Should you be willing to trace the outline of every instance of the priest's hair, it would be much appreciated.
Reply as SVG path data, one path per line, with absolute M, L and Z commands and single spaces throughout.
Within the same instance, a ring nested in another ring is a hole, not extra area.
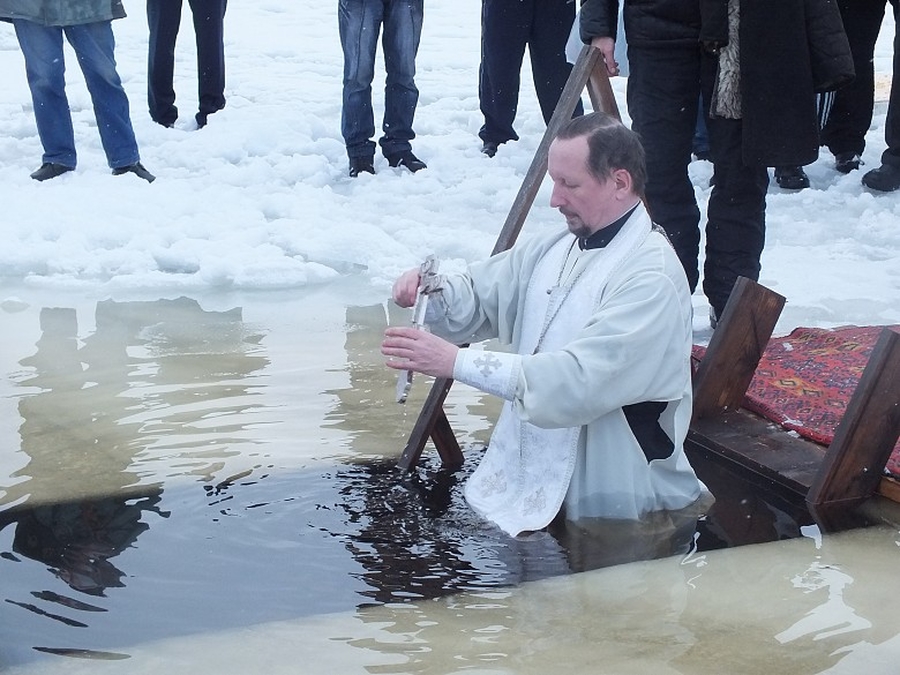
M 597 180 L 605 180 L 616 170 L 625 170 L 631 175 L 634 193 L 639 196 L 643 196 L 646 182 L 646 167 L 645 152 L 637 133 L 629 129 L 613 116 L 602 112 L 593 112 L 572 119 L 563 124 L 554 138 L 561 139 L 570 139 L 586 136 L 589 148 L 588 169 Z

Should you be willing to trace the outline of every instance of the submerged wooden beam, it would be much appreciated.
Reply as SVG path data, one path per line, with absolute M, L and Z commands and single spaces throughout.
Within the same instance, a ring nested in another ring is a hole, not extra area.
M 464 456 L 443 409 L 443 405 L 453 380 L 445 378 L 437 378 L 434 382 L 398 463 L 400 469 L 406 471 L 412 470 L 417 464 L 430 436 L 440 456 L 444 466 L 453 467 L 461 465 L 464 461 Z

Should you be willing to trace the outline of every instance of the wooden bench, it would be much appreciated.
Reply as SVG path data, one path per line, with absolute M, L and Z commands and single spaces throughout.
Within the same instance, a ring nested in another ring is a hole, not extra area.
M 900 333 L 887 329 L 883 330 L 829 447 L 797 436 L 743 408 L 744 398 L 786 300 L 778 294 L 746 278 L 740 278 L 735 287 L 706 351 L 694 374 L 694 413 L 686 445 L 687 454 L 698 453 L 712 460 L 722 460 L 750 474 L 761 487 L 805 502 L 815 520 L 827 526 L 874 495 L 876 491 L 900 502 L 900 488 L 896 482 L 883 477 L 883 471 L 900 434 Z

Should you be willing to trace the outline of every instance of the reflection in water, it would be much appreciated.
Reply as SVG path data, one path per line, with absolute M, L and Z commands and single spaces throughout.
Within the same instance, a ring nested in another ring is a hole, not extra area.
M 397 469 L 394 461 L 356 463 L 337 474 L 341 495 L 339 505 L 346 513 L 349 526 L 344 533 L 347 548 L 365 571 L 361 575 L 368 588 L 361 594 L 384 604 L 413 599 L 432 599 L 458 592 L 511 586 L 530 581 L 629 562 L 687 553 L 694 545 L 697 511 L 662 514 L 639 523 L 631 521 L 594 520 L 574 523 L 559 519 L 544 531 L 511 537 L 471 512 L 460 491 L 467 471 L 450 471 L 430 466 L 428 457 L 423 468 L 409 476 Z
M 259 405 L 251 375 L 269 364 L 259 345 L 262 335 L 246 329 L 239 308 L 223 312 L 204 311 L 195 300 L 185 298 L 150 302 L 98 302 L 93 333 L 81 339 L 75 309 L 46 307 L 40 311 L 41 335 L 34 354 L 20 361 L 27 374 L 17 383 L 28 392 L 19 399 L 21 450 L 28 462 L 7 481 L 0 475 L 0 536 L 14 530 L 10 549 L 0 554 L 8 562 L 36 561 L 71 590 L 95 599 L 87 603 L 53 586 L 22 563 L 10 569 L 34 590 L 12 587 L 4 602 L 59 625 L 84 628 L 108 611 L 107 590 L 125 588 L 128 571 L 115 558 L 134 546 L 137 539 L 151 527 L 144 514 L 170 515 L 161 508 L 164 481 L 173 475 L 194 475 L 214 484 L 230 458 L 242 455 L 239 445 L 256 442 L 249 430 Z M 33 650 L 92 658 L 121 658 L 113 652 L 30 643 Z M 51 639 L 45 629 L 40 640 Z M 56 638 L 67 644 L 72 638 Z
M 269 363 L 258 347 L 261 335 L 245 330 L 239 308 L 224 312 L 203 311 L 194 299 L 124 302 L 105 301 L 97 303 L 95 332 L 79 343 L 75 310 L 45 307 L 41 312 L 41 334 L 36 353 L 20 362 L 34 374 L 18 384 L 38 389 L 38 393 L 21 397 L 21 449 L 29 458 L 28 464 L 14 476 L 28 478 L 6 488 L 0 505 L 45 499 L 55 501 L 91 495 L 111 495 L 137 483 L 154 484 L 171 471 L 171 455 L 182 456 L 181 473 L 194 473 L 210 481 L 224 465 L 224 458 L 239 454 L 228 445 L 253 441 L 245 413 L 254 411 L 254 388 L 247 379 Z M 158 474 L 153 464 L 161 460 Z
M 92 362 L 82 357 L 84 347 L 79 346 L 77 318 L 74 309 L 44 308 L 40 314 L 41 334 L 35 354 L 21 361 L 21 365 L 31 370 L 34 375 L 20 382 L 21 386 L 38 389 L 38 393 L 21 397 L 19 401 L 21 449 L 29 458 L 28 464 L 15 475 L 28 478 L 7 489 L 3 503 L 42 500 L 67 499 L 93 491 L 97 494 L 112 494 L 139 481 L 137 475 L 129 470 L 134 455 L 129 447 L 140 432 L 140 424 L 122 421 L 128 416 L 129 399 L 120 395 L 127 387 L 127 371 L 122 365 L 120 355 L 125 349 L 109 339 L 107 353 L 99 362 L 96 352 Z
M 330 392 L 336 396 L 340 402 L 338 409 L 328 415 L 327 419 L 350 435 L 355 453 L 364 456 L 376 457 L 382 454 L 382 449 L 393 441 L 399 449 L 404 441 L 402 434 L 402 419 L 406 410 L 389 400 L 385 393 L 393 391 L 384 362 L 376 362 L 370 350 L 376 337 L 382 334 L 387 324 L 384 305 L 372 305 L 364 307 L 348 308 L 346 315 L 346 346 L 349 386 Z
M 0 513 L 0 530 L 15 522 L 15 532 L 12 547 L 13 552 L 47 565 L 50 571 L 74 590 L 93 596 L 105 596 L 105 589 L 125 587 L 124 578 L 125 574 L 109 561 L 137 541 L 139 535 L 150 527 L 142 518 L 142 512 L 151 511 L 162 516 L 169 516 L 158 509 L 161 492 L 143 497 L 126 498 L 116 496 L 65 503 L 44 504 L 31 508 L 16 508 Z M 70 608 L 89 611 L 106 611 L 94 606 L 48 592 L 34 594 L 40 599 L 58 602 Z
M 814 640 L 818 640 L 845 633 L 864 630 L 872 626 L 871 622 L 857 614 L 844 600 L 844 589 L 853 582 L 853 578 L 837 569 L 816 562 L 803 574 L 792 579 L 793 586 L 810 593 L 823 589 L 827 589 L 827 598 L 824 603 L 816 607 L 803 618 L 784 631 L 774 636 L 781 643 L 792 642 L 804 636 L 812 635 Z
M 707 517 L 701 524 L 698 545 L 704 550 L 790 539 L 802 536 L 801 527 L 815 524 L 803 503 L 763 491 L 758 484 L 751 483 L 716 461 L 710 461 L 702 456 L 691 456 L 690 460 L 696 471 L 715 496 L 716 500 Z

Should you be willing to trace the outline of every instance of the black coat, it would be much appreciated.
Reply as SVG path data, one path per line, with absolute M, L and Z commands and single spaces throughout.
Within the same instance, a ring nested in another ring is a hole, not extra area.
M 832 90 L 850 81 L 854 74 L 851 54 L 835 0 L 742 0 L 740 18 L 740 56 L 743 132 L 743 159 L 745 163 L 771 166 L 808 164 L 818 157 L 819 140 L 815 93 Z M 629 45 L 644 48 L 699 48 L 701 41 L 721 44 L 727 41 L 726 0 L 625 0 L 624 19 Z M 588 44 L 593 37 L 616 37 L 618 0 L 583 0 L 580 16 L 581 38 Z
M 775 166 L 810 164 L 818 158 L 819 134 L 815 93 L 835 90 L 854 78 L 852 56 L 835 0 L 750 0 L 742 3 L 740 24 L 743 137 L 744 162 Z

